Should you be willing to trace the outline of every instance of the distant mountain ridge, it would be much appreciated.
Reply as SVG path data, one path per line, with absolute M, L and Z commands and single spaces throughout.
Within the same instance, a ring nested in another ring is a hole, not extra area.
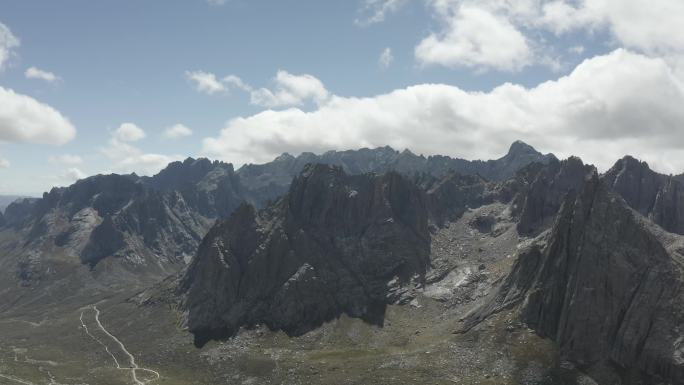
M 327 164 L 339 166 L 348 174 L 381 173 L 396 171 L 404 175 L 425 174 L 441 177 L 450 172 L 454 172 L 466 175 L 478 175 L 488 180 L 499 181 L 512 177 L 521 168 L 533 162 L 546 163 L 556 158 L 551 154 L 544 155 L 525 143 L 517 140 L 510 147 L 508 153 L 499 159 L 486 161 L 476 160 L 472 161 L 440 155 L 429 156 L 417 155 L 408 150 L 397 151 L 388 146 L 379 148 L 342 151 L 330 151 L 320 155 L 306 152 L 296 157 L 285 153 L 271 162 L 259 165 L 248 164 L 240 168 L 237 172 L 246 188 L 252 191 L 254 199 L 262 203 L 285 193 L 292 179 L 301 172 L 306 164 L 315 163 Z
M 28 198 L 27 196 L 17 195 L 0 195 L 0 213 L 2 213 L 8 205 L 15 201 L 19 199 Z

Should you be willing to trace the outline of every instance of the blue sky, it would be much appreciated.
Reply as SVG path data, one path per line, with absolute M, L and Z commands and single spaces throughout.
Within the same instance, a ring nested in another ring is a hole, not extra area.
M 629 152 L 642 157 L 664 172 L 684 172 L 680 142 L 676 138 L 684 121 L 675 108 L 656 101 L 677 102 L 682 95 L 680 63 L 684 44 L 671 36 L 682 35 L 680 4 L 674 0 L 639 1 L 583 0 L 524 0 L 514 6 L 498 0 L 370 0 L 348 1 L 314 0 L 226 0 L 222 5 L 201 0 L 174 1 L 126 0 L 93 2 L 85 0 L 51 1 L 24 0 L 0 3 L 0 22 L 10 33 L 0 34 L 0 52 L 8 52 L 0 62 L 0 84 L 11 104 L 20 95 L 32 98 L 30 111 L 0 110 L 0 193 L 38 194 L 54 185 L 64 185 L 86 175 L 104 172 L 154 173 L 168 161 L 188 156 L 207 156 L 237 163 L 266 161 L 281 152 L 319 151 L 388 144 L 422 153 L 441 153 L 468 158 L 499 157 L 511 140 L 521 138 L 544 150 L 566 155 L 576 153 L 601 166 Z M 213 92 L 192 78 L 199 73 L 214 76 Z M 164 130 L 179 123 L 186 127 L 173 139 Z M 627 23 L 653 38 L 645 39 L 624 29 Z M 43 108 L 58 110 L 57 122 L 49 120 Z M 655 100 L 635 117 L 633 107 Z M 24 138 L 27 125 L 38 134 Z M 630 95 L 632 90 L 646 88 L 644 95 Z M 639 12 L 646 5 L 656 11 Z M 643 74 L 643 79 L 634 80 L 632 74 Z

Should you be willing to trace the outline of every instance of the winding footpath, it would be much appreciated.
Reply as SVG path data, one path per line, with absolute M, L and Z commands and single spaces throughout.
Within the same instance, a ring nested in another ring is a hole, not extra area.
M 122 366 L 114 353 L 110 350 L 110 346 L 94 335 L 88 328 L 83 318 L 86 310 L 82 310 L 80 317 L 81 324 L 87 335 L 104 347 L 107 352 L 113 359 L 118 370 L 127 370 L 131 372 L 132 380 L 135 385 L 145 385 L 160 378 L 160 374 L 156 371 L 146 368 L 141 368 L 136 364 L 134 356 L 129 352 L 121 341 L 107 330 L 102 324 L 99 319 L 100 313 L 99 309 L 95 305 L 88 307 L 94 310 L 95 314 L 94 320 L 97 325 L 97 327 L 107 338 L 109 343 L 112 343 L 116 344 L 125 357 L 128 362 L 128 365 Z M 147 379 L 139 379 L 137 373 L 139 371 L 153 375 L 153 378 Z
M 29 385 L 36 385 L 32 383 L 15 377 L 6 375 L 0 374 L 0 378 L 4 378 L 15 382 L 20 384 Z

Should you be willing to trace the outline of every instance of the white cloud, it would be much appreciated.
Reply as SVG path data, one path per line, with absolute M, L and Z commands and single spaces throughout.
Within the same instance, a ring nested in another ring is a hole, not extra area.
M 218 6 L 223 5 L 227 3 L 227 0 L 207 0 L 207 4 L 208 3 L 211 5 Z
M 363 0 L 363 3 L 359 11 L 360 16 L 355 20 L 355 24 L 364 26 L 382 22 L 385 20 L 386 16 L 397 11 L 402 7 L 407 4 L 408 0 Z
M 8 168 L 10 167 L 10 163 L 7 159 L 3 158 L 0 158 L 0 168 L 5 169 L 3 168 Z
M 392 63 L 394 59 L 394 57 L 391 48 L 387 47 L 382 51 L 378 60 L 378 62 L 379 66 L 383 69 L 387 69 Z
M 53 175 L 45 179 L 50 180 L 50 187 L 59 186 L 69 186 L 77 181 L 88 177 L 89 176 L 77 167 L 70 167 L 60 173 Z
M 152 153 L 147 153 L 130 143 L 141 140 L 145 137 L 144 131 L 132 123 L 124 123 L 116 130 L 111 135 L 108 146 L 101 148 L 101 152 L 113 162 L 112 171 L 122 173 L 130 173 L 134 172 L 140 175 L 153 175 L 159 171 L 171 162 L 182 159 L 181 155 L 168 155 Z
M 506 71 L 518 71 L 531 63 L 533 59 L 533 54 L 526 37 L 506 18 L 479 6 L 461 5 L 454 7 L 438 4 L 436 6 L 437 13 L 445 25 L 443 31 L 431 34 L 420 42 L 415 49 L 415 56 L 422 65 L 440 65 L 453 68 L 464 67 L 480 69 L 492 69 Z
M 276 108 L 292 106 L 300 106 L 308 102 L 312 102 L 319 105 L 325 102 L 329 98 L 329 93 L 321 81 L 312 75 L 306 74 L 296 75 L 282 70 L 278 70 L 273 80 L 275 87 L 271 89 L 265 87 L 259 88 L 253 87 L 235 75 L 229 75 L 220 80 L 215 74 L 200 71 L 187 74 L 196 83 L 198 91 L 205 92 L 209 94 L 226 91 L 231 87 L 247 92 L 250 96 L 250 104 L 270 108 Z
M 307 74 L 299 75 L 294 75 L 280 69 L 276 75 L 275 80 L 276 88 L 272 90 L 266 88 L 262 88 L 252 91 L 251 96 L 251 102 L 256 105 L 272 108 L 273 107 L 296 106 L 301 105 L 310 100 L 320 105 L 328 99 L 329 93 L 321 81 L 315 77 Z
M 59 111 L 28 96 L 16 93 L 12 90 L 0 87 L 0 141 L 30 143 L 53 144 L 60 145 L 72 140 L 76 134 L 76 129 Z
M 25 72 L 25 77 L 29 79 L 37 79 L 46 81 L 50 83 L 54 82 L 60 79 L 58 76 L 51 72 L 42 70 L 32 66 L 28 68 Z
M 18 38 L 14 36 L 10 29 L 4 24 L 0 22 L 0 71 L 4 70 L 7 62 L 13 54 L 13 49 L 19 46 L 20 42 Z
M 225 91 L 225 86 L 221 81 L 217 79 L 216 75 L 212 73 L 201 71 L 186 71 L 186 78 L 194 83 L 197 91 L 206 93 L 211 95 L 216 93 Z
M 488 159 L 501 156 L 513 140 L 521 139 L 545 151 L 552 151 L 563 157 L 575 154 L 605 169 L 621 155 L 629 153 L 643 158 L 662 171 L 680 173 L 684 168 L 684 109 L 684 86 L 665 61 L 620 49 L 609 54 L 586 60 L 565 77 L 529 88 L 507 83 L 488 92 L 467 92 L 453 86 L 434 84 L 419 85 L 370 98 L 353 98 L 333 96 L 315 111 L 307 112 L 294 108 L 281 111 L 265 111 L 252 116 L 230 120 L 218 136 L 205 139 L 202 146 L 205 154 L 238 163 L 265 162 L 284 151 L 293 153 L 390 145 L 398 149 L 409 148 L 419 153 L 444 154 L 474 159 Z
M 55 163 L 59 164 L 68 165 L 72 166 L 82 164 L 84 160 L 80 156 L 76 155 L 68 154 L 61 154 L 63 155 L 53 156 L 49 157 L 49 162 L 55 164 Z
M 612 46 L 628 48 L 646 54 L 666 57 L 684 53 L 684 36 L 681 32 L 681 27 L 684 23 L 684 1 L 678 0 L 449 0 L 427 0 L 428 5 L 440 24 L 438 29 L 422 40 L 415 50 L 416 59 L 423 64 L 434 64 L 449 67 L 469 67 L 480 71 L 491 69 L 503 71 L 515 71 L 531 64 L 551 65 L 552 69 L 559 62 L 558 58 L 550 59 L 546 53 L 552 48 L 543 36 L 546 31 L 560 36 L 570 33 L 581 33 L 590 39 L 604 38 L 602 32 L 608 32 L 612 37 Z
M 192 130 L 186 126 L 182 124 L 176 124 L 165 129 L 164 133 L 164 137 L 168 139 L 178 139 L 183 137 L 187 137 L 192 135 Z
M 146 137 L 144 130 L 132 123 L 123 123 L 116 129 L 114 133 L 114 137 L 119 141 L 124 142 L 133 142 L 138 141 Z
M 636 48 L 648 53 L 668 54 L 674 51 L 680 52 L 684 51 L 684 35 L 682 31 L 684 24 L 684 2 L 680 0 L 592 0 L 587 3 L 598 2 L 597 8 L 602 5 L 605 12 L 605 16 L 610 22 L 612 33 L 627 47 Z
M 246 83 L 239 77 L 235 75 L 229 75 L 229 76 L 224 77 L 223 82 L 230 86 L 240 89 L 247 92 L 251 92 L 253 91 L 253 87 Z
M 86 174 L 79 169 L 75 167 L 70 167 L 72 168 L 68 168 L 61 176 L 61 179 L 66 180 L 71 183 L 72 183 L 80 179 L 86 178 L 87 176 Z

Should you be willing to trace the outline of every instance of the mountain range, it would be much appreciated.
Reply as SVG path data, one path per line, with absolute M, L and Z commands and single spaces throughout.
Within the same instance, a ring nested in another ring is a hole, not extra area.
M 86 310 L 102 307 L 116 333 L 122 346 L 145 340 L 134 351 L 172 383 L 399 383 L 652 384 L 684 384 L 684 176 L 659 175 L 646 164 L 627 155 L 603 174 L 575 157 L 562 160 L 516 141 L 503 158 L 487 161 L 471 161 L 443 156 L 423 156 L 386 147 L 293 156 L 285 153 L 269 163 L 235 168 L 229 163 L 194 158 L 172 163 L 155 176 L 97 175 L 45 193 L 41 199 L 19 199 L 8 206 L 0 222 L 0 331 L 17 321 L 37 326 L 0 336 L 0 344 L 32 352 L 43 346 L 38 337 L 66 329 L 78 313 L 84 329 Z M 33 369 L 25 352 L 23 364 L 0 361 L 0 374 L 14 368 L 14 376 L 39 383 L 46 370 Z M 91 372 L 60 363 L 50 370 L 72 380 L 86 381 Z M 52 350 L 65 352 L 85 334 L 69 330 Z M 202 381 L 177 368 L 191 364 L 207 373 Z M 100 370 L 102 383 L 116 383 L 119 373 Z M 147 333 L 135 324 L 161 330 Z M 81 362 L 69 351 L 69 362 Z

